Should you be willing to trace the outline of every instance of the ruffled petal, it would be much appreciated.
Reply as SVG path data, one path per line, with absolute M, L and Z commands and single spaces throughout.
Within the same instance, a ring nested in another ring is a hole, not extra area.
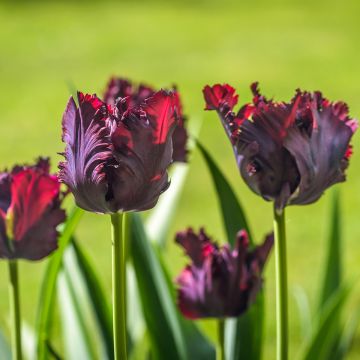
M 262 284 L 261 272 L 273 243 L 273 236 L 268 236 L 263 244 L 252 251 L 248 250 L 249 243 L 247 233 L 243 230 L 238 233 L 235 250 L 230 250 L 228 245 L 219 248 L 205 233 L 203 228 L 198 235 L 190 228 L 185 231 L 177 233 L 176 242 L 182 246 L 191 260 L 191 264 L 187 266 L 176 280 L 178 287 L 178 296 L 177 300 L 179 308 L 185 317 L 193 319 L 215 317 L 221 318 L 226 317 L 236 317 L 245 312 L 254 300 Z
M 345 170 L 348 165 L 348 155 L 349 143 L 355 130 L 354 125 L 354 121 L 350 121 L 347 117 L 347 107 L 329 103 L 324 107 L 318 107 L 319 100 L 315 97 L 311 102 L 309 106 L 315 126 L 314 124 L 310 137 L 307 131 L 296 126 L 290 128 L 284 141 L 284 146 L 291 153 L 295 160 L 299 171 L 301 180 L 298 189 L 290 201 L 291 204 L 308 204 L 314 202 L 319 199 L 325 190 L 332 185 L 345 180 Z
M 15 167 L 9 175 L 11 182 L 9 191 L 10 191 L 11 202 L 6 211 L 6 214 L 2 214 L 0 224 L 0 257 L 15 258 L 22 258 L 30 260 L 40 260 L 54 251 L 57 247 L 57 242 L 58 234 L 56 227 L 65 220 L 65 212 L 60 207 L 61 201 L 63 196 L 60 191 L 60 184 L 57 177 L 48 174 L 49 164 L 48 159 L 39 159 L 38 163 L 34 166 L 24 166 L 22 170 L 18 170 L 22 167 Z
M 77 205 L 86 210 L 103 213 L 111 212 L 114 210 L 107 201 L 108 189 L 105 166 L 112 160 L 111 142 L 110 138 L 109 111 L 105 103 L 104 103 L 94 95 L 85 95 L 78 93 L 79 107 L 77 107 L 73 98 L 70 98 L 67 107 L 63 116 L 63 140 L 66 144 L 64 156 L 66 161 L 59 164 L 59 179 L 69 186 L 75 197 Z
M 140 108 L 130 108 L 125 111 L 111 137 L 114 148 L 114 157 L 117 163 L 113 167 L 109 167 L 109 181 L 111 185 L 110 196 L 115 207 L 118 207 L 124 211 L 138 210 L 147 210 L 155 205 L 161 193 L 165 191 L 169 185 L 167 171 L 166 171 L 172 160 L 172 134 L 177 122 L 177 113 L 175 97 L 172 92 L 160 91 L 148 99 Z

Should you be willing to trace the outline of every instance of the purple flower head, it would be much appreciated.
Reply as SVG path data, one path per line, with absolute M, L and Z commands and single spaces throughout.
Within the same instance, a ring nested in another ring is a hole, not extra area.
M 113 106 L 108 105 L 94 95 L 86 95 L 78 93 L 78 107 L 71 96 L 63 117 L 63 140 L 66 145 L 64 156 L 66 161 L 59 164 L 60 171 L 59 176 L 62 182 L 66 183 L 75 196 L 76 204 L 86 210 L 101 213 L 113 213 L 119 211 L 138 211 L 150 209 L 155 205 L 161 193 L 165 191 L 169 185 L 167 171 L 172 159 L 172 134 L 178 120 L 177 97 L 173 92 L 161 90 L 144 100 L 140 105 L 131 106 L 130 97 L 118 98 Z
M 207 236 L 202 228 L 198 235 L 190 228 L 176 235 L 176 242 L 182 246 L 191 260 L 191 264 L 187 265 L 176 280 L 178 286 L 178 306 L 184 316 L 191 319 L 206 318 L 238 317 L 246 311 L 255 299 L 257 293 L 262 285 L 262 271 L 273 244 L 273 235 L 268 235 L 263 244 L 250 251 L 247 233 L 243 230 L 238 232 L 235 247 L 232 251 L 228 244 L 220 247 Z
M 50 166 L 48 159 L 40 158 L 36 164 L 32 166 L 16 166 L 9 172 L 4 172 L 0 173 L 0 258 L 14 259 L 21 258 L 31 260 L 39 260 L 47 256 L 52 252 L 57 249 L 57 242 L 58 234 L 56 227 L 65 220 L 65 211 L 60 208 L 64 195 L 60 190 L 60 183 L 56 176 L 48 174 Z
M 118 98 L 127 98 L 128 105 L 130 108 L 139 106 L 149 97 L 155 94 L 156 90 L 149 86 L 144 84 L 135 85 L 127 79 L 123 78 L 112 77 L 108 83 L 104 96 L 104 101 L 110 105 L 114 105 Z M 174 162 L 187 162 L 188 151 L 186 147 L 188 136 L 186 128 L 185 129 L 186 118 L 183 114 L 181 101 L 180 100 L 179 92 L 174 87 L 173 91 L 177 102 L 178 116 L 178 122 L 172 136 L 173 146 L 173 153 L 172 157 Z
M 329 186 L 345 180 L 345 170 L 348 166 L 351 149 L 350 140 L 357 127 L 357 121 L 349 117 L 347 104 L 340 102 L 331 102 L 322 96 L 320 92 L 309 93 L 297 90 L 293 99 L 289 102 L 276 102 L 266 99 L 259 91 L 258 84 L 254 83 L 250 86 L 253 93 L 253 103 L 243 105 L 237 113 L 232 112 L 239 96 L 235 94 L 235 89 L 228 85 L 222 85 L 206 86 L 203 91 L 206 103 L 206 110 L 216 110 L 220 118 L 232 145 L 240 172 L 244 180 L 253 191 L 267 200 L 274 200 L 276 207 L 280 211 L 288 204 L 308 204 L 316 201 Z

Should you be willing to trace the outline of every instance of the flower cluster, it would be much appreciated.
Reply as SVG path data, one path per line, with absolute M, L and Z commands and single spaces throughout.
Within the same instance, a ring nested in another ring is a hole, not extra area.
M 176 242 L 184 248 L 192 263 L 185 268 L 177 279 L 178 289 L 178 305 L 184 316 L 191 319 L 213 317 L 236 317 L 245 312 L 254 300 L 262 284 L 261 274 L 265 263 L 273 244 L 273 235 L 268 235 L 265 239 L 264 243 L 249 252 L 249 242 L 247 234 L 244 230 L 238 232 L 235 247 L 232 251 L 228 244 L 220 247 L 208 237 L 203 229 L 197 234 L 190 228 L 185 231 L 177 233 Z
M 250 188 L 265 199 L 275 201 L 276 208 L 280 211 L 288 204 L 308 204 L 316 201 L 328 187 L 345 179 L 345 170 L 352 152 L 350 142 L 352 136 L 358 125 L 356 120 L 350 118 L 347 105 L 343 102 L 330 102 L 319 92 L 310 93 L 297 90 L 294 97 L 288 102 L 277 102 L 269 100 L 260 93 L 257 82 L 250 86 L 253 93 L 253 103 L 243 105 L 237 113 L 232 112 L 238 100 L 234 88 L 227 84 L 223 85 L 206 86 L 203 91 L 206 103 L 206 110 L 216 110 L 232 144 L 236 159 L 241 175 Z

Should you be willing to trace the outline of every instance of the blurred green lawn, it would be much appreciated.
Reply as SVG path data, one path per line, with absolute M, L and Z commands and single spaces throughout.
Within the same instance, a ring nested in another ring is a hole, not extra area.
M 63 149 L 60 139 L 62 114 L 69 95 L 68 84 L 73 82 L 81 91 L 102 93 L 109 75 L 120 75 L 159 86 L 177 84 L 182 95 L 186 113 L 191 117 L 204 117 L 201 140 L 210 151 L 232 183 L 245 206 L 258 241 L 272 227 L 271 206 L 252 194 L 241 181 L 226 137 L 214 112 L 205 113 L 201 90 L 205 84 L 228 82 L 238 88 L 241 103 L 250 100 L 249 83 L 258 79 L 265 94 L 281 99 L 289 99 L 297 87 L 310 90 L 321 89 L 331 100 L 342 99 L 349 103 L 352 115 L 356 117 L 360 111 L 360 69 L 359 24 L 360 2 L 354 1 L 306 1 L 296 2 L 222 1 L 192 3 L 148 2 L 109 3 L 95 2 L 65 3 L 0 4 L 0 101 L 1 117 L 0 168 L 20 162 L 29 162 L 40 154 L 51 156 L 54 170 L 60 157 L 57 153 Z M 327 230 L 326 218 L 331 197 L 329 191 L 319 202 L 306 208 L 292 207 L 287 210 L 289 275 L 290 291 L 294 285 L 301 285 L 309 293 L 313 311 L 322 275 L 321 266 L 324 261 Z M 206 224 L 209 233 L 220 240 L 225 238 L 212 185 L 199 153 L 194 152 L 191 169 L 172 232 L 190 225 L 197 227 Z M 348 182 L 341 185 L 345 239 L 343 258 L 346 279 L 357 281 L 360 273 L 360 230 L 359 221 L 360 195 L 358 178 L 360 174 L 359 136 L 354 140 L 355 150 L 348 173 Z M 108 217 L 87 214 L 77 233 L 95 261 L 110 294 L 110 246 Z M 21 263 L 22 310 L 29 323 L 34 322 L 39 284 L 46 263 Z M 274 263 L 272 257 L 266 272 L 267 307 L 265 359 L 273 359 L 275 352 L 275 322 Z M 290 293 L 290 317 L 291 359 L 295 356 L 301 340 L 299 319 L 294 299 Z M 8 308 L 6 263 L 0 262 L 0 326 L 6 329 Z M 171 235 L 166 260 L 174 277 L 184 264 L 182 252 L 174 246 Z M 348 313 L 359 304 L 360 290 L 355 290 Z M 358 338 L 349 359 L 360 358 L 360 342 Z M 213 336 L 213 322 L 205 321 L 200 324 Z

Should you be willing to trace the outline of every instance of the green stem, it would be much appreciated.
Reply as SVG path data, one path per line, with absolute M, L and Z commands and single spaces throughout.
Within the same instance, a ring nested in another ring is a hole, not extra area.
M 19 287 L 18 280 L 18 271 L 17 260 L 9 260 L 9 290 L 11 313 L 11 318 L 12 324 L 11 328 L 12 334 L 12 356 L 13 360 L 22 360 L 21 335 L 21 331 L 20 308 Z
M 225 360 L 225 356 L 224 339 L 224 319 L 219 319 L 218 322 L 218 342 L 217 351 L 216 360 Z
M 126 234 L 125 223 L 125 215 L 120 213 L 111 214 L 112 232 L 112 270 L 113 292 L 113 324 L 114 346 L 114 356 L 115 360 L 127 360 L 127 351 L 126 347 L 127 343 L 126 330 L 126 236 L 123 235 Z
M 276 277 L 276 316 L 277 338 L 277 360 L 288 360 L 288 309 L 287 298 L 288 294 L 287 285 L 287 274 L 286 251 L 285 213 L 285 209 L 279 214 L 274 206 L 274 225 L 275 247 Z

